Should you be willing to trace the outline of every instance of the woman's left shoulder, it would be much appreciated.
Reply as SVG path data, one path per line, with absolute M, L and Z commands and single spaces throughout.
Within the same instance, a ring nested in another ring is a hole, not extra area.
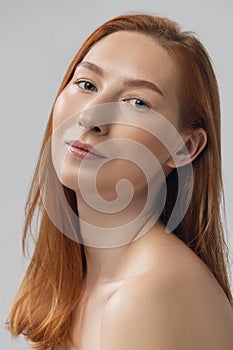
M 153 258 L 153 268 L 149 268 L 141 277 L 145 282 L 148 287 L 148 291 L 152 293 L 161 294 L 169 298 L 170 294 L 169 294 L 172 290 L 171 298 L 181 298 L 183 305 L 190 308 L 203 307 L 203 311 L 208 309 L 219 311 L 219 307 L 223 310 L 228 309 L 233 310 L 222 288 L 211 271 L 202 259 L 196 254 L 183 242 L 173 234 L 170 234 L 157 248 Z M 144 293 L 145 289 L 141 291 Z
M 174 241 L 157 246 L 154 259 L 154 266 L 131 278 L 110 298 L 103 313 L 102 326 L 102 339 L 107 348 L 115 340 L 121 349 L 127 349 L 131 348 L 138 349 L 144 348 L 149 349 L 172 349 L 176 348 L 182 349 L 217 350 L 221 349 L 228 350 L 233 349 L 233 316 L 232 307 L 218 283 L 205 264 L 187 247 Z M 122 339 L 121 345 L 117 339 Z
M 229 306 L 229 302 L 223 290 L 206 264 L 187 246 L 173 235 L 167 241 L 161 242 L 154 249 L 154 254 L 149 254 L 148 263 L 143 270 L 127 280 L 127 282 L 118 290 L 116 295 L 134 295 L 133 290 L 137 291 L 136 295 L 142 297 L 151 296 L 151 302 L 156 302 L 156 298 L 152 296 L 167 298 L 173 300 L 176 298 L 181 298 L 183 304 L 187 300 L 187 305 L 198 304 L 210 305 L 213 308 L 216 303 L 223 305 Z

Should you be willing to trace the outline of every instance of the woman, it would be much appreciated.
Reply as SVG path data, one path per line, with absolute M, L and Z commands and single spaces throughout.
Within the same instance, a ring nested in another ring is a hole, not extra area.
M 227 270 L 227 254 L 220 214 L 222 195 L 220 135 L 220 109 L 217 82 L 207 53 L 193 33 L 181 31 L 178 25 L 169 19 L 143 14 L 133 14 L 115 18 L 102 25 L 86 40 L 69 66 L 57 95 L 48 124 L 27 204 L 23 246 L 35 212 L 39 210 L 40 223 L 33 257 L 17 293 L 9 319 L 9 329 L 14 336 L 23 333 L 36 349 L 94 350 L 139 349 L 170 349 L 229 350 L 233 348 L 233 322 L 232 299 Z M 166 183 L 167 191 L 164 205 L 164 187 Z M 93 193 L 93 178 L 97 187 Z M 180 200 L 177 211 L 176 204 L 178 196 Z

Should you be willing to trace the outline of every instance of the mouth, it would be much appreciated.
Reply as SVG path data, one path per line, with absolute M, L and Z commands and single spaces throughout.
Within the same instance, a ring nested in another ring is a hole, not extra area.
M 67 144 L 71 150 L 83 152 L 83 154 L 89 154 L 90 156 L 92 155 L 96 157 L 102 158 L 106 158 L 105 156 L 94 148 L 95 147 L 89 144 L 85 143 L 84 143 L 78 140 L 74 140 L 76 141 L 71 141 L 67 142 Z

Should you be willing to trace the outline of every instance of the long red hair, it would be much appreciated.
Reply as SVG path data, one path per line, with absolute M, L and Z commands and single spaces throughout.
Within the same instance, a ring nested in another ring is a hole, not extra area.
M 174 232 L 184 242 L 205 262 L 220 284 L 231 304 L 233 304 L 228 275 L 228 252 L 221 220 L 220 209 L 223 199 L 223 190 L 221 169 L 220 106 L 217 82 L 208 54 L 203 46 L 193 33 L 181 30 L 176 23 L 166 18 L 144 14 L 131 14 L 117 17 L 107 22 L 94 31 L 86 40 L 70 64 L 59 89 L 57 97 L 72 78 L 75 68 L 83 59 L 92 46 L 102 38 L 116 31 L 131 31 L 143 33 L 152 37 L 172 56 L 178 68 L 180 77 L 179 82 L 180 122 L 181 128 L 204 128 L 207 134 L 208 140 L 206 147 L 193 163 L 194 189 L 189 207 L 183 219 Z M 38 234 L 32 259 L 16 294 L 8 322 L 11 333 L 16 336 L 22 333 L 30 340 L 36 343 L 39 349 L 45 349 L 60 344 L 65 344 L 70 340 L 70 333 L 72 318 L 72 313 L 79 300 L 85 274 L 85 258 L 83 246 L 62 234 L 49 218 L 40 196 L 39 170 L 43 153 L 52 132 L 52 111 L 47 126 L 40 154 L 34 175 L 25 209 L 25 224 L 23 238 L 23 247 L 25 253 L 25 242 L 35 215 L 39 216 Z M 175 169 L 167 178 L 167 199 L 161 218 L 166 225 L 175 202 L 177 189 L 177 175 Z M 71 190 L 64 187 L 67 198 L 73 209 L 77 213 L 75 193 Z

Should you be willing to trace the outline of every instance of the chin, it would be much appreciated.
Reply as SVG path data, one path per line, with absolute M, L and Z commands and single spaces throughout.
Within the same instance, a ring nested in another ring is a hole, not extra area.
M 72 190 L 76 191 L 75 192 L 79 190 L 78 181 L 78 176 L 77 171 L 74 171 L 74 169 L 67 169 L 67 167 L 64 171 L 64 169 L 58 173 L 57 171 L 56 173 L 59 180 L 61 184 Z

